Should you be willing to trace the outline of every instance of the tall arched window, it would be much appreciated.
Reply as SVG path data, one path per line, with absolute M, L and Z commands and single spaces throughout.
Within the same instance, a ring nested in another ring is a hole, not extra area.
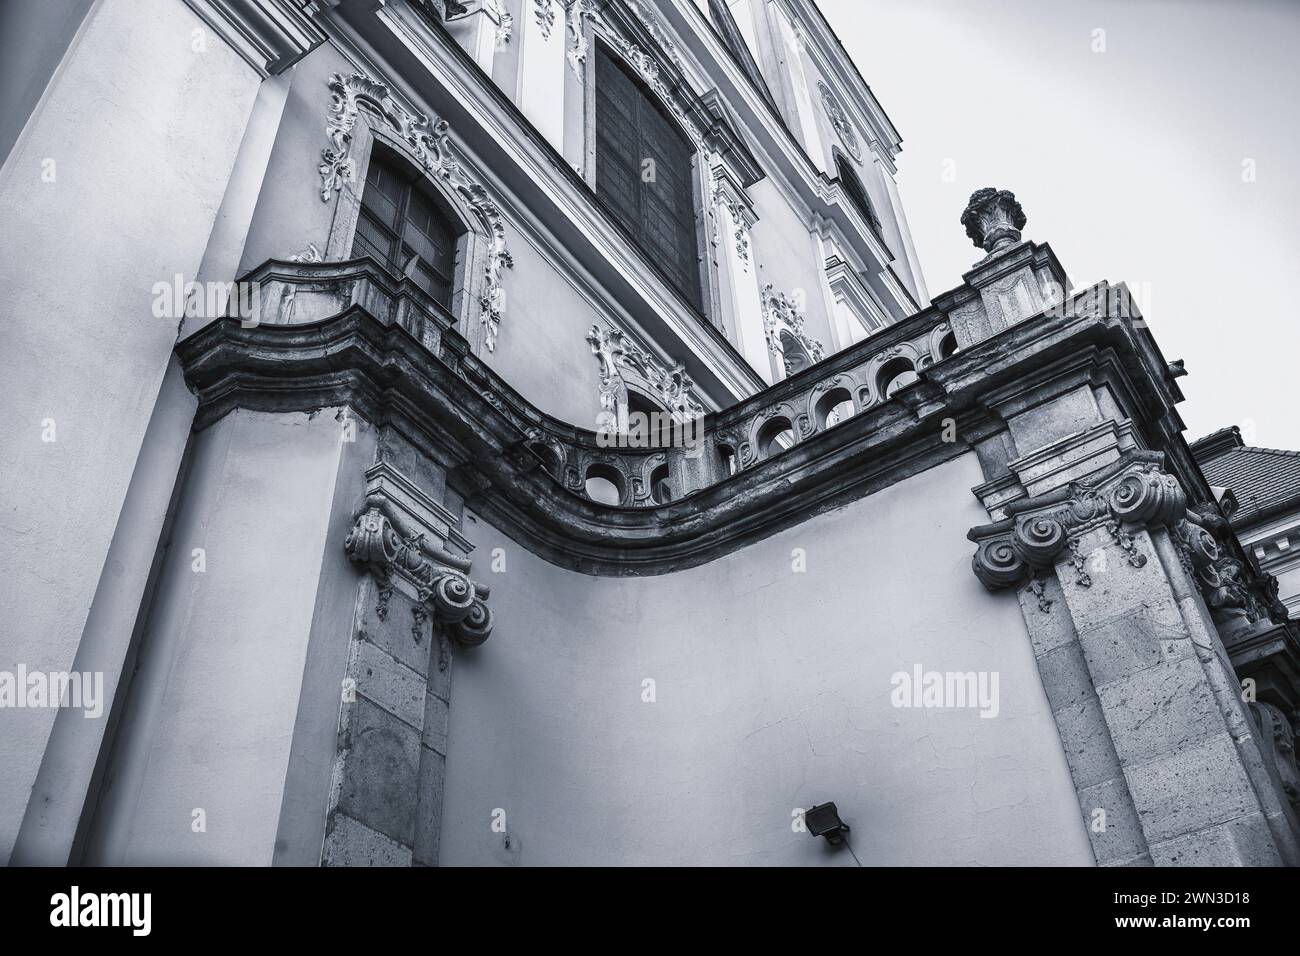
M 352 256 L 370 255 L 396 275 L 407 276 L 443 306 L 450 308 L 456 260 L 457 238 L 461 231 L 416 170 L 385 150 L 376 149 L 370 160 L 352 247 Z
M 632 235 L 649 258 L 694 307 L 703 312 L 701 289 L 699 246 L 696 229 L 692 160 L 695 150 L 657 100 L 621 62 L 602 46 L 598 46 L 596 58 L 595 124 L 596 128 L 596 191 Z
M 879 238 L 883 239 L 883 232 L 882 225 L 878 217 L 861 181 L 843 157 L 837 152 L 835 156 L 838 177 L 846 192 L 850 201 L 855 205 Z

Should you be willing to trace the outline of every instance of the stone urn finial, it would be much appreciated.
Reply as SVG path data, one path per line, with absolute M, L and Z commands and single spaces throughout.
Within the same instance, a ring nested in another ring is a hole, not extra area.
M 1021 239 L 1021 231 L 1027 220 L 1022 208 L 1011 191 L 986 187 L 977 190 L 972 194 L 960 220 L 972 242 L 991 254 L 1018 243 Z

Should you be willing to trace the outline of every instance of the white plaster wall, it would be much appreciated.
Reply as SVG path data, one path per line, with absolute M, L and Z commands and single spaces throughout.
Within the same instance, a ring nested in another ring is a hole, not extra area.
M 177 320 L 154 318 L 152 286 L 179 273 L 191 279 L 199 266 L 260 78 L 210 31 L 204 52 L 193 49 L 193 31 L 204 25 L 181 0 L 119 0 L 95 5 L 0 172 L 0 202 L 8 227 L 0 231 L 0 260 L 6 267 L 5 295 L 0 298 L 0 325 L 6 333 L 0 368 L 6 395 L 0 475 L 0 530 L 6 545 L 0 553 L 0 667 L 66 671 L 72 664 L 176 335 Z M 6 712 L 0 743 L 0 861 L 9 856 L 54 718 L 53 710 Z M 55 423 L 57 441 L 42 441 L 47 421 Z
M 751 258 L 756 269 L 759 289 L 770 281 L 777 292 L 783 292 L 793 300 L 798 290 L 802 290 L 801 303 L 807 333 L 821 342 L 829 355 L 834 350 L 831 320 L 827 310 L 823 288 L 825 284 L 824 263 L 808 225 L 790 206 L 772 180 L 768 178 L 758 182 L 748 190 L 760 220 L 751 228 Z
M 238 410 L 196 436 L 190 471 L 132 686 L 88 844 L 87 862 L 102 865 L 269 865 L 272 860 L 319 581 L 344 445 L 336 408 L 313 413 L 273 414 Z M 206 812 L 206 832 L 192 830 L 194 809 Z M 194 571 L 194 548 L 204 549 L 205 571 Z M 341 639 L 349 632 L 346 619 L 338 625 Z
M 969 455 L 703 567 L 651 578 L 593 578 L 549 566 L 481 520 L 467 522 L 480 575 L 490 584 L 497 625 L 488 643 L 457 655 L 454 672 L 441 856 L 443 865 L 644 864 L 852 865 L 852 859 L 791 828 L 792 810 L 833 799 L 852 826 L 854 847 L 865 864 L 1091 864 L 1093 860 L 1063 754 L 1014 595 L 988 595 L 971 574 L 967 528 L 987 519 L 968 490 L 983 479 L 974 457 Z M 1000 714 L 989 720 L 970 710 L 899 710 L 890 705 L 891 675 L 918 662 L 933 670 L 991 670 L 1000 674 Z M 504 548 L 505 572 L 485 574 L 495 547 Z M 807 573 L 792 573 L 793 548 L 806 551 Z M 646 678 L 655 680 L 656 703 L 641 701 Z M 506 813 L 507 834 L 492 831 L 493 812 Z

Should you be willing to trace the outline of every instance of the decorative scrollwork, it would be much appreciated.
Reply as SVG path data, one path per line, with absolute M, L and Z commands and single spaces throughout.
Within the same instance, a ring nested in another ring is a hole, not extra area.
M 381 610 L 376 611 L 382 620 L 386 615 L 388 598 L 392 590 L 390 575 L 398 573 L 413 584 L 420 602 L 431 606 L 434 618 L 447 626 L 452 635 L 463 645 L 481 644 L 491 633 L 492 613 L 486 605 L 490 590 L 468 578 L 469 561 L 425 541 L 423 534 L 403 535 L 389 514 L 384 496 L 374 495 L 357 518 L 344 543 L 344 549 L 353 561 L 370 569 L 379 583 Z
M 972 529 L 968 537 L 979 544 L 974 560 L 975 573 L 989 589 L 1008 587 L 1027 574 L 1052 568 L 1060 555 L 1068 549 L 1076 584 L 1087 589 L 1093 582 L 1079 545 L 1082 534 L 1095 528 L 1105 529 L 1125 553 L 1128 564 L 1138 569 L 1146 565 L 1148 557 L 1139 550 L 1130 528 L 1168 526 L 1181 542 L 1191 537 L 1202 555 L 1208 557 L 1208 544 L 1185 529 L 1186 498 L 1177 481 L 1159 468 L 1160 453 L 1132 452 L 1123 460 L 1091 479 L 1071 483 L 1066 491 L 1010 505 L 1011 517 L 997 523 Z

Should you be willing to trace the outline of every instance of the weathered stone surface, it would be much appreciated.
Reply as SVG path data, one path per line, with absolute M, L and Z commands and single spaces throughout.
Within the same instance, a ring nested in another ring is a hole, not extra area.
M 1224 733 L 1224 724 L 1199 662 L 1193 657 L 1149 667 L 1105 686 L 1098 691 L 1117 754 L 1126 765 L 1142 762 L 1172 750 L 1179 750 L 1199 742 L 1212 735 Z
M 422 611 L 420 603 L 388 584 L 387 595 L 380 595 L 381 584 L 368 577 L 362 585 L 366 589 L 365 608 L 362 618 L 361 629 L 365 639 L 420 675 L 427 676 L 429 645 L 427 640 L 417 640 L 417 636 L 424 633 L 416 627 L 419 620 L 417 616 Z
M 356 681 L 358 693 L 406 723 L 418 733 L 423 723 L 426 680 L 421 675 L 399 662 L 369 642 L 362 640 L 357 643 Z
M 1080 705 L 1096 698 L 1082 652 L 1076 640 L 1039 656 L 1037 660 L 1045 691 L 1053 711 Z
M 1083 702 L 1057 710 L 1053 714 L 1076 789 L 1081 791 L 1120 774 L 1120 765 L 1111 742 L 1099 701 L 1093 696 Z
M 1153 844 L 1150 852 L 1157 866 L 1225 866 L 1268 865 L 1277 863 L 1277 851 L 1265 819 L 1258 813 L 1251 814 L 1192 834 Z
M 447 740 L 449 717 L 449 702 L 429 692 L 425 697 L 425 707 L 422 732 L 422 744 L 445 756 L 447 752 Z
M 359 696 L 351 717 L 347 755 L 337 810 L 407 846 L 413 845 L 415 834 L 415 807 L 411 796 L 415 791 L 419 774 L 419 731 Z
M 326 836 L 322 858 L 323 865 L 338 867 L 406 867 L 411 865 L 412 854 L 410 849 L 344 814 L 335 814 L 331 821 L 332 827 Z
M 1116 776 L 1089 787 L 1080 789 L 1079 798 L 1089 836 L 1098 864 L 1103 866 L 1127 863 L 1141 858 L 1147 851 L 1146 842 L 1123 776 Z M 1097 831 L 1097 817 L 1093 811 L 1105 810 L 1104 831 Z
M 1243 772 L 1234 745 L 1225 733 L 1189 747 L 1163 755 L 1139 764 L 1125 766 L 1124 772 L 1150 844 L 1190 834 L 1258 810 L 1254 795 Z
M 1102 623 L 1080 627 L 1079 642 L 1093 681 L 1098 691 L 1110 683 L 1162 662 L 1167 645 L 1161 642 L 1187 637 L 1176 605 L 1159 602 L 1150 604 L 1140 604 Z M 1191 655 L 1190 641 L 1183 640 L 1187 656 Z
M 445 786 L 445 755 L 422 746 L 420 750 L 420 766 L 416 815 L 417 819 L 413 859 L 419 865 L 434 866 L 438 864 L 442 810 Z

